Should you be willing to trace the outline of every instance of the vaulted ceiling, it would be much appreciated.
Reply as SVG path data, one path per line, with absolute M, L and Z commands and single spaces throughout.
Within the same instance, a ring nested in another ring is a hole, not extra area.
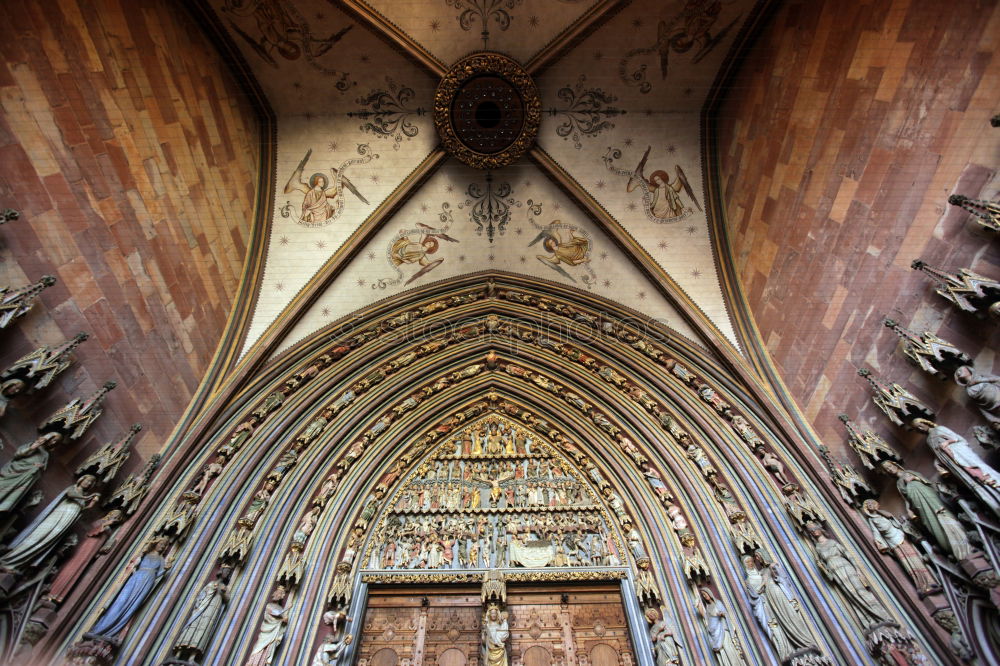
M 700 345 L 733 351 L 738 347 L 717 268 L 706 198 L 702 111 L 726 57 L 755 8 L 753 0 L 669 2 L 565 0 L 346 0 L 208 0 L 211 10 L 240 51 L 276 115 L 276 161 L 273 175 L 269 241 L 256 303 L 243 346 L 243 355 L 258 347 L 271 356 L 313 332 L 369 304 L 414 287 L 482 270 L 501 270 L 588 290 L 653 318 Z M 435 88 L 443 73 L 458 59 L 484 47 L 513 57 L 531 73 L 540 91 L 543 113 L 536 146 L 517 162 L 488 174 L 463 165 L 441 151 L 432 118 Z M 337 172 L 342 178 L 339 195 L 307 211 L 305 192 L 321 173 L 334 189 Z

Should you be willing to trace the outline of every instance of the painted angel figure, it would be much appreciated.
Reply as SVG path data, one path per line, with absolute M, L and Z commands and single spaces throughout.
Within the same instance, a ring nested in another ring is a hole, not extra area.
M 343 208 L 342 188 L 346 188 L 365 204 L 370 203 L 344 174 L 345 166 L 340 169 L 331 167 L 333 182 L 326 174 L 319 172 L 312 174 L 307 182 L 302 180 L 303 170 L 312 153 L 309 149 L 287 182 L 283 191 L 287 194 L 296 191 L 304 194 L 298 222 L 306 226 L 321 226 L 331 222 L 338 217 Z
M 316 58 L 324 54 L 346 34 L 353 26 L 349 25 L 328 37 L 321 39 L 312 37 L 309 24 L 299 23 L 282 3 L 277 0 L 226 0 L 221 9 L 237 17 L 251 17 L 255 19 L 259 37 L 255 38 L 240 28 L 234 22 L 228 21 L 233 30 L 248 43 L 259 56 L 275 68 L 279 65 L 272 54 L 276 53 L 287 60 L 297 60 L 305 53 L 308 59 Z
M 436 253 L 440 246 L 440 240 L 458 244 L 458 240 L 450 236 L 442 230 L 433 228 L 421 223 L 417 223 L 418 230 L 402 234 L 392 242 L 389 251 L 390 261 L 397 268 L 405 264 L 419 266 L 419 268 L 403 285 L 408 285 L 444 262 L 443 257 L 431 260 L 427 257 Z
M 675 165 L 676 178 L 672 180 L 666 171 L 656 170 L 647 179 L 643 173 L 651 150 L 651 145 L 645 152 L 632 174 L 626 187 L 627 193 L 642 187 L 651 215 L 658 220 L 672 220 L 692 211 L 689 207 L 685 207 L 680 194 L 682 189 L 698 209 L 702 209 L 686 176 L 680 165 Z
M 575 228 L 561 224 L 559 220 L 555 220 L 547 226 L 542 228 L 538 235 L 527 245 L 530 247 L 541 241 L 542 247 L 548 254 L 535 256 L 539 261 L 575 283 L 576 281 L 561 265 L 572 267 L 583 265 L 589 270 L 591 242 L 589 238 L 578 234 Z M 584 282 L 589 282 L 591 278 L 585 278 Z

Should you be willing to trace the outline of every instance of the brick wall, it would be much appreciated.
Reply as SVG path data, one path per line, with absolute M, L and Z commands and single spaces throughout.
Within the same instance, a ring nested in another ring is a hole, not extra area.
M 929 281 L 909 267 L 917 256 L 945 269 L 969 268 L 992 277 L 1000 276 L 1000 242 L 969 231 L 968 216 L 946 204 L 949 193 L 996 195 L 995 170 L 1000 161 L 1000 130 L 989 128 L 989 118 L 1000 110 L 1000 10 L 995 2 L 877 1 L 783 3 L 748 53 L 732 83 L 718 117 L 719 157 L 734 258 L 759 330 L 784 382 L 808 419 L 831 449 L 845 446 L 844 430 L 835 416 L 842 411 L 890 436 L 903 451 L 919 447 L 910 464 L 927 471 L 931 463 L 918 437 L 897 433 L 870 402 L 867 385 L 855 372 L 868 364 L 884 377 L 898 381 L 939 410 L 940 420 L 963 434 L 982 421 L 953 384 L 938 382 L 910 366 L 895 349 L 897 337 L 880 323 L 887 315 L 916 330 L 930 329 L 974 356 L 978 368 L 1000 373 L 997 327 L 956 311 L 930 291 Z
M 4 366 L 39 345 L 58 342 L 83 330 L 92 335 L 77 351 L 78 362 L 35 401 L 16 401 L 0 424 L 7 445 L 0 459 L 6 461 L 16 446 L 31 438 L 36 423 L 73 397 L 88 393 L 110 378 L 117 381 L 102 418 L 78 447 L 57 452 L 43 483 L 47 500 L 69 481 L 69 472 L 94 447 L 125 432 L 133 421 L 144 424 L 129 470 L 160 448 L 193 394 L 220 337 L 237 287 L 252 221 L 259 156 L 258 118 L 212 44 L 179 4 L 162 0 L 7 0 L 3 10 L 6 38 L 0 41 L 4 61 L 0 69 L 0 206 L 20 210 L 22 219 L 0 227 L 0 284 L 18 286 L 50 273 L 59 283 L 45 291 L 34 311 L 1 335 L 0 362 Z

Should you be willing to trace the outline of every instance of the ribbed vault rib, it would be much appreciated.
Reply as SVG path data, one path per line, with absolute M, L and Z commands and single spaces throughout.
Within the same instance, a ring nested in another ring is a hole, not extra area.
M 402 30 L 388 19 L 361 0 L 329 0 L 362 23 L 366 25 L 372 32 L 383 39 L 394 48 L 403 53 L 425 69 L 432 75 L 438 78 L 442 77 L 447 70 L 447 65 L 439 60 Z
M 603 0 L 589 9 L 528 61 L 525 65 L 525 70 L 534 77 L 538 76 L 544 69 L 559 59 L 567 52 L 591 33 L 599 28 L 608 18 L 627 5 L 632 0 Z

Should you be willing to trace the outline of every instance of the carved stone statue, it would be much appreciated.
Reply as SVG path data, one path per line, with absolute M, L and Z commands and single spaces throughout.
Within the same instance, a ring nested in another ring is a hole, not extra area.
M 967 559 L 973 552 L 967 535 L 963 526 L 945 505 L 933 483 L 915 471 L 907 470 L 892 462 L 886 462 L 881 465 L 883 470 L 897 478 L 897 488 L 906 501 L 908 510 L 918 518 L 923 526 L 941 548 L 952 555 L 959 561 Z
M 964 388 L 969 398 L 976 404 L 983 416 L 994 430 L 1000 431 L 1000 376 L 977 372 L 970 366 L 961 366 L 954 373 L 954 381 Z
M 760 550 L 752 556 L 743 556 L 743 562 L 746 573 L 746 590 L 755 616 L 770 639 L 782 663 L 788 659 L 796 652 L 803 650 L 820 653 L 807 623 L 800 610 L 799 604 L 790 585 L 782 574 L 776 563 L 767 561 Z
M 225 610 L 228 599 L 228 584 L 233 569 L 223 566 L 218 573 L 216 579 L 204 585 L 198 594 L 193 607 L 172 649 L 178 658 L 199 661 L 204 655 L 214 634 L 217 623 Z
M 96 522 L 86 534 L 86 538 L 83 542 L 74 552 L 71 558 L 61 566 L 48 591 L 45 595 L 46 599 L 54 604 L 60 604 L 72 590 L 79 578 L 86 568 L 98 555 L 108 552 L 114 545 L 114 534 L 119 526 L 127 517 L 121 509 L 112 509 Z
M 24 574 L 28 570 L 41 565 L 49 555 L 61 542 L 79 518 L 83 510 L 96 504 L 100 494 L 87 492 L 95 486 L 97 481 L 94 476 L 85 475 L 74 484 L 58 495 L 10 544 L 10 550 L 0 557 L 0 569 L 13 573 Z
M 646 619 L 650 623 L 649 634 L 653 647 L 653 652 L 656 666 L 669 666 L 681 664 L 681 653 L 683 646 L 677 634 L 677 630 L 673 623 L 668 620 L 665 611 L 659 611 L 654 608 L 648 608 L 645 613 Z
M 863 631 L 882 622 L 891 621 L 891 617 L 869 588 L 868 583 L 850 558 L 842 544 L 829 538 L 823 528 L 817 523 L 810 523 L 806 528 L 813 539 L 817 563 L 823 573 L 841 593 L 858 625 Z
M 907 573 L 920 593 L 925 594 L 941 590 L 940 586 L 914 545 L 907 540 L 903 526 L 895 516 L 881 509 L 877 500 L 869 499 L 863 502 L 862 511 L 872 531 L 875 545 L 880 552 L 892 554 Z
M 154 539 L 148 543 L 136 566 L 121 588 L 84 638 L 95 637 L 115 638 L 126 627 L 145 602 L 169 567 L 163 555 L 169 546 L 169 542 L 164 539 Z
M 0 287 L 0 329 L 6 328 L 14 320 L 24 315 L 30 310 L 41 291 L 56 283 L 56 277 L 45 275 L 37 282 L 14 289 L 7 287 Z
M 972 492 L 995 514 L 1000 516 L 1000 473 L 986 463 L 982 459 L 970 446 L 965 438 L 946 427 L 927 420 L 919 419 L 914 422 L 914 428 L 927 433 L 927 443 L 939 460 L 951 474 Z
M 265 606 L 264 615 L 259 632 L 250 656 L 245 663 L 245 666 L 269 666 L 273 661 L 275 654 L 283 639 L 288 619 L 286 610 L 283 604 L 287 595 L 285 589 L 280 586 L 273 591 L 270 602 Z
M 635 573 L 635 579 L 636 595 L 642 604 L 656 604 L 660 599 L 659 590 L 655 580 L 651 571 L 651 562 L 648 557 L 642 557 L 637 559 L 637 569 Z
M 491 604 L 486 611 L 482 625 L 483 658 L 481 663 L 485 666 L 509 666 L 508 653 L 506 643 L 509 637 L 509 627 L 506 612 L 501 612 L 497 604 Z
M 697 610 L 705 622 L 710 646 L 719 666 L 740 666 L 745 664 L 742 652 L 735 642 L 729 626 L 728 613 L 720 600 L 716 599 L 711 589 L 702 586 L 699 590 L 700 602 L 697 606 Z
M 785 467 L 778 457 L 772 451 L 765 449 L 760 449 L 760 458 L 761 462 L 766 469 L 773 474 L 776 479 L 783 485 L 787 486 L 791 483 L 785 473 Z
M 353 640 L 353 635 L 349 634 L 341 639 L 336 639 L 334 635 L 330 633 L 320 645 L 313 659 L 312 666 L 335 666 L 340 664 Z
M 42 435 L 32 442 L 19 448 L 8 463 L 0 469 L 0 515 L 14 511 L 47 467 L 49 456 L 48 451 L 63 440 L 63 434 L 56 432 L 51 432 Z

